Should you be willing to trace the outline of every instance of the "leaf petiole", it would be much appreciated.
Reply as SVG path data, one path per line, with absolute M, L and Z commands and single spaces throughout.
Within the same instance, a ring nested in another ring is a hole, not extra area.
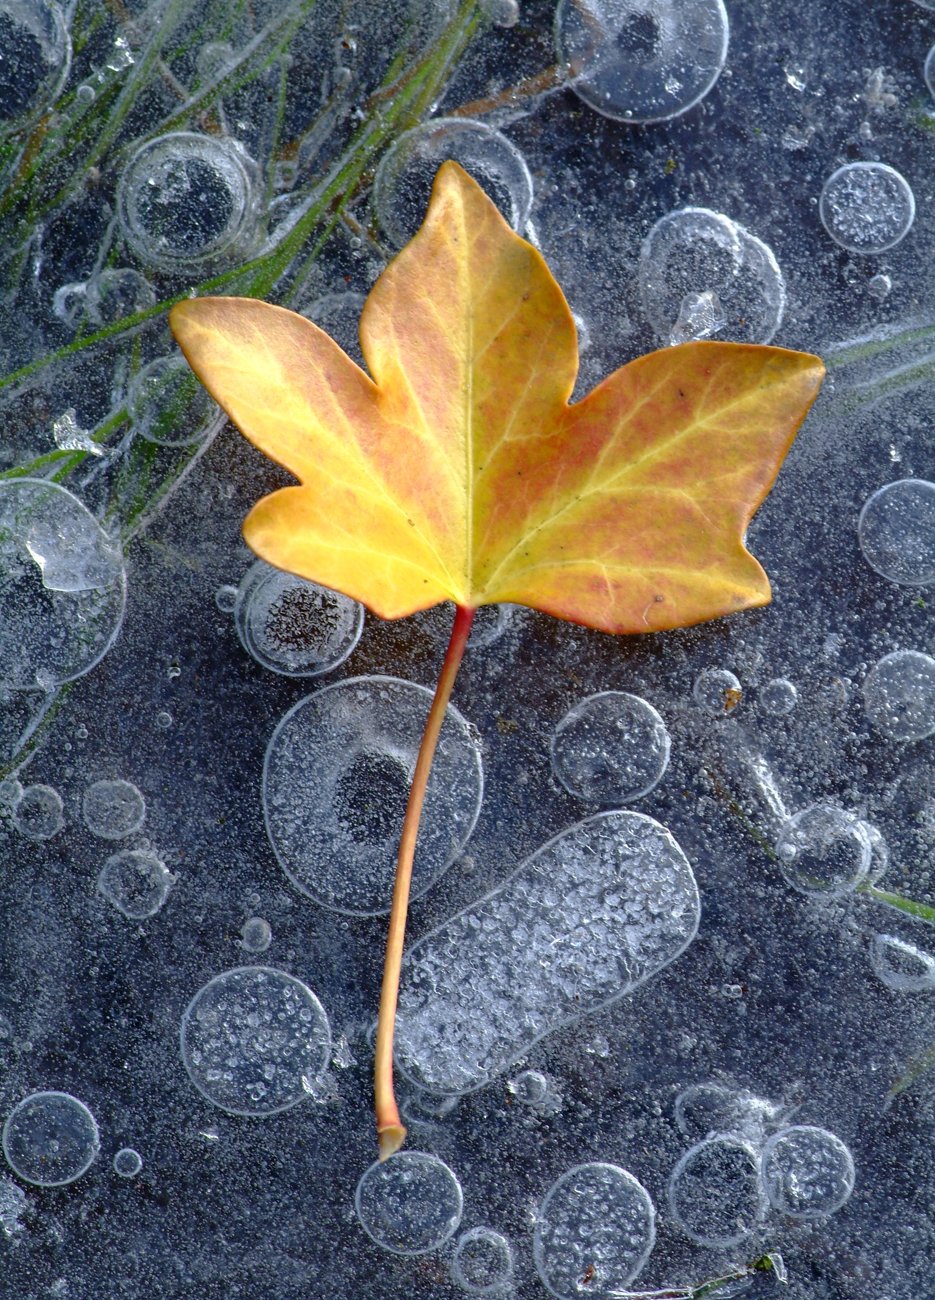
M 381 1161 L 398 1151 L 405 1141 L 406 1129 L 401 1120 L 395 1096 L 393 1080 L 393 1043 L 405 930 L 415 848 L 428 780 L 442 725 L 473 622 L 475 609 L 457 605 L 449 642 L 426 723 L 414 771 L 401 835 L 388 929 L 378 1020 L 374 1067 L 374 1087 L 376 1122 Z

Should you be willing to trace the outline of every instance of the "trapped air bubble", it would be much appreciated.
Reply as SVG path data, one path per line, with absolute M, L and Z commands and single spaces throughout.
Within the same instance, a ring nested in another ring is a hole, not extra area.
M 935 990 L 935 957 L 901 938 L 886 934 L 875 934 L 870 947 L 871 964 L 878 978 L 888 987 L 898 992 L 927 992 Z
M 71 58 L 71 44 L 62 7 L 53 0 L 1 0 L 0 10 L 0 135 L 49 108 L 60 93 L 67 77 Z
M 156 915 L 164 904 L 175 878 L 158 856 L 148 850 L 126 850 L 108 857 L 98 876 L 97 886 L 99 893 L 130 920 L 142 920 Z
M 456 1284 L 471 1295 L 495 1295 L 509 1286 L 513 1276 L 513 1262 L 512 1251 L 509 1241 L 501 1234 L 488 1227 L 478 1226 L 464 1233 L 458 1238 L 451 1266 L 451 1275 Z
M 519 150 L 501 133 L 479 122 L 458 118 L 442 118 L 433 120 L 402 134 L 386 153 L 377 170 L 374 182 L 373 203 L 377 217 L 387 236 L 397 247 L 402 247 L 416 232 L 423 220 L 434 178 L 442 162 L 449 158 L 457 162 L 481 184 L 514 230 L 521 232 L 525 229 L 533 199 L 532 179 L 526 162 Z
M 885 485 L 870 496 L 861 510 L 858 523 L 858 541 L 865 560 L 880 575 L 895 583 L 909 585 L 925 585 L 935 582 L 935 483 L 914 479 L 904 479 Z
M 463 1196 L 460 1183 L 451 1169 L 437 1157 L 423 1152 L 405 1150 L 369 1167 L 359 1181 L 355 1195 L 355 1208 L 360 1223 L 367 1235 L 380 1247 L 398 1255 L 418 1255 L 437 1249 L 452 1236 L 460 1224 L 463 1207 Z
M 82 801 L 82 811 L 85 824 L 91 833 L 101 838 L 112 840 L 120 839 L 132 834 L 140 829 L 145 819 L 146 807 L 143 796 L 136 786 L 122 779 L 96 781 L 85 790 Z
M 302 981 L 275 968 L 248 966 L 230 970 L 213 978 L 195 995 L 182 1016 L 180 1053 L 192 1083 L 213 1104 L 234 1115 L 266 1116 L 291 1108 L 307 1097 L 328 1066 L 331 1055 L 331 1035 L 327 1015 L 315 994 Z
M 267 749 L 263 778 L 263 801 L 267 832 L 281 866 L 298 889 L 321 904 L 340 912 L 375 916 L 389 910 L 400 834 L 417 754 L 433 693 L 425 688 L 392 677 L 358 677 L 324 688 L 296 704 L 279 723 Z M 482 796 L 481 759 L 468 722 L 449 705 L 429 780 L 414 861 L 412 897 L 422 894 L 461 853 L 476 823 Z
M 23 1180 L 39 1186 L 61 1186 L 73 1182 L 85 1173 L 97 1157 L 100 1147 L 98 1126 L 88 1107 L 77 1098 L 65 1092 L 43 1091 L 31 1094 L 16 1105 L 7 1118 L 2 1131 L 3 1152 L 11 1168 Z
M 413 1082 L 431 1092 L 456 1095 L 484 1085 L 526 1053 L 541 1037 L 629 993 L 674 960 L 694 938 L 699 920 L 699 896 L 690 865 L 672 835 L 656 821 L 637 813 L 614 811 L 595 815 L 553 838 L 523 863 L 502 885 L 415 943 L 405 956 L 396 1035 L 396 1064 Z
M 816 803 L 795 814 L 781 827 L 776 842 L 775 849 L 780 869 L 788 882 L 804 893 L 839 895 L 852 891 L 866 879 L 872 862 L 873 848 L 866 824 L 852 813 L 827 803 Z
M 913 223 L 915 215 L 915 200 L 912 190 L 904 178 L 890 166 L 876 162 L 854 162 L 841 167 L 828 178 L 822 190 L 819 203 L 821 221 L 830 237 L 843 248 L 855 254 L 875 254 L 895 246 L 905 237 Z
M 846 1145 L 832 1133 L 818 1127 L 797 1125 L 783 1129 L 768 1140 L 763 1149 L 761 1159 L 762 1185 L 771 1205 L 777 1210 L 795 1219 L 806 1220 L 820 1219 L 840 1209 L 852 1194 L 855 1181 L 855 1170 L 852 1156 Z
M 626 692 L 607 691 L 585 698 L 568 712 L 557 725 L 551 741 L 551 760 L 555 776 L 570 793 L 584 799 L 605 804 L 629 802 L 649 793 L 662 779 L 669 762 L 670 738 L 662 717 L 647 701 Z
M 35 784 L 24 788 L 13 806 L 12 819 L 15 829 L 26 838 L 37 842 L 49 839 L 56 835 L 64 826 L 63 801 L 56 789 L 44 784 Z
M 884 657 L 871 668 L 863 684 L 864 710 L 871 723 L 886 738 L 897 741 L 914 741 L 923 739 L 935 732 L 935 659 L 921 652 L 910 650 L 899 650 Z
M 259 559 L 247 572 L 240 584 L 234 611 L 235 626 L 242 645 L 258 663 L 275 672 L 290 676 L 316 676 L 333 670 L 349 656 L 359 641 L 363 626 L 363 608 L 360 603 L 340 593 L 277 569 Z
M 727 12 L 721 0 L 561 0 L 556 15 L 556 42 L 559 59 L 570 68 L 570 86 L 583 101 L 602 115 L 628 123 L 653 123 L 673 118 L 687 111 L 707 95 L 719 77 L 726 60 L 729 31 Z
M 699 1244 L 714 1247 L 736 1246 L 752 1232 L 764 1209 L 763 1198 L 759 1185 L 759 1163 L 756 1149 L 739 1135 L 720 1133 L 700 1141 L 682 1156 L 674 1168 L 668 1187 L 668 1201 L 673 1216 L 688 1236 Z
M 137 1177 L 143 1168 L 143 1159 L 135 1149 L 127 1147 L 119 1149 L 115 1154 L 113 1160 L 114 1171 L 122 1178 L 131 1179 Z
M 150 443 L 175 448 L 209 443 L 225 423 L 226 415 L 199 382 L 183 356 L 158 358 L 142 369 L 134 378 L 129 392 L 129 408 L 135 430 Z

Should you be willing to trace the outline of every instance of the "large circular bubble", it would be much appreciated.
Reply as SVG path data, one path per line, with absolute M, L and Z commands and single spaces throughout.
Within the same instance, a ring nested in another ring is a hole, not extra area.
M 120 546 L 109 538 L 88 510 L 68 490 L 45 480 L 22 478 L 0 482 L 0 684 L 9 688 L 52 687 L 82 676 L 102 658 L 116 639 L 125 606 L 125 577 Z
M 380 1247 L 395 1254 L 417 1255 L 436 1249 L 451 1237 L 460 1224 L 463 1206 L 463 1196 L 459 1181 L 450 1168 L 435 1156 L 407 1149 L 369 1167 L 359 1181 L 355 1196 L 355 1206 L 358 1218 L 367 1235 Z
M 2 1134 L 3 1152 L 10 1166 L 19 1177 L 38 1186 L 59 1186 L 71 1183 L 86 1172 L 97 1156 L 100 1146 L 98 1127 L 92 1114 L 84 1103 L 66 1092 L 44 1091 L 31 1094 L 15 1106 L 5 1122 Z
M 610 1297 L 627 1286 L 644 1268 L 655 1243 L 655 1209 L 647 1191 L 630 1172 L 607 1163 L 586 1163 L 569 1170 L 550 1188 L 538 1212 L 533 1243 L 534 1264 L 549 1293 L 562 1298 L 583 1295 L 598 1298 Z
M 584 102 L 604 116 L 633 124 L 663 121 L 686 112 L 708 94 L 723 69 L 727 53 L 729 29 L 724 0 L 577 0 L 561 0 L 556 13 L 556 40 L 559 57 L 572 72 L 571 87 Z
M 96 781 L 86 788 L 82 800 L 82 811 L 85 824 L 92 834 L 108 840 L 118 840 L 132 834 L 140 829 L 145 819 L 146 809 L 144 797 L 136 786 L 120 778 L 111 780 L 105 779 Z
M 862 508 L 858 523 L 858 540 L 865 560 L 877 573 L 895 583 L 910 585 L 925 585 L 935 582 L 935 483 L 914 479 L 904 479 L 886 485 L 871 495 Z
M 864 709 L 869 720 L 882 735 L 895 741 L 912 741 L 924 739 L 935 732 L 935 659 L 918 651 L 900 650 L 883 657 L 872 667 L 863 684 Z
M 373 192 L 373 205 L 379 221 L 389 239 L 399 248 L 415 234 L 424 217 L 433 181 L 441 163 L 447 159 L 454 159 L 481 184 L 515 230 L 522 232 L 529 217 L 533 195 L 531 175 L 522 154 L 503 134 L 481 123 L 462 118 L 439 118 L 403 133 L 384 156 L 376 173 Z
M 430 690 L 393 677 L 357 677 L 325 688 L 295 705 L 278 725 L 267 750 L 263 778 L 264 813 L 269 837 L 282 867 L 297 888 L 316 901 L 339 912 L 370 915 L 389 911 L 399 837 L 418 750 L 432 697 Z M 464 848 L 479 814 L 482 790 L 481 760 L 466 720 L 449 705 L 429 780 L 415 856 L 412 895 L 423 893 Z
M 324 1072 L 332 1055 L 329 1019 L 314 992 L 298 979 L 277 969 L 255 966 L 232 969 L 213 978 L 195 995 L 183 1015 L 181 1029 L 181 1056 L 193 1084 L 210 1102 L 235 1115 L 266 1116 L 291 1108 L 305 1098 Z
M 242 645 L 258 663 L 275 672 L 290 676 L 315 676 L 331 671 L 349 656 L 359 640 L 363 625 L 363 608 L 360 603 L 340 593 L 277 569 L 260 560 L 250 568 L 239 586 L 234 612 L 236 630 Z
M 50 107 L 60 92 L 67 76 L 71 57 L 71 44 L 61 6 L 53 0 L 0 0 L 0 132 Z
M 225 423 L 226 415 L 195 376 L 185 359 L 180 357 L 158 357 L 135 375 L 130 391 L 129 404 L 134 428 L 141 437 L 154 444 L 173 447 L 191 446 L 209 443 Z
M 759 1187 L 759 1165 L 755 1148 L 739 1136 L 723 1133 L 706 1138 L 684 1153 L 673 1170 L 668 1189 L 669 1203 L 673 1216 L 690 1238 L 699 1244 L 721 1247 L 736 1245 L 751 1233 L 762 1211 L 762 1197 Z
M 637 696 L 623 692 L 609 691 L 591 696 L 580 702 L 560 720 L 551 738 L 551 755 L 554 774 L 570 793 L 598 803 L 613 804 L 629 802 L 649 793 L 663 777 L 669 761 L 670 738 L 662 717 L 648 702 Z
M 852 813 L 830 804 L 817 803 L 798 812 L 788 819 L 780 829 L 775 846 L 779 866 L 787 880 L 804 893 L 840 895 L 853 890 L 867 877 L 873 857 L 873 847 L 866 824 Z
M 855 1173 L 853 1158 L 844 1143 L 833 1134 L 819 1127 L 797 1125 L 781 1130 L 769 1139 L 762 1152 L 762 1183 L 771 1205 L 782 1213 L 801 1220 L 820 1219 L 836 1211 L 847 1201 L 854 1187 Z
M 875 254 L 895 246 L 905 237 L 913 223 L 915 215 L 915 200 L 912 190 L 904 178 L 890 166 L 876 162 L 854 162 L 841 167 L 828 178 L 821 192 L 819 208 L 822 223 L 833 240 L 848 251 L 858 254 Z
M 158 856 L 149 850 L 124 850 L 109 857 L 98 875 L 97 886 L 100 893 L 128 919 L 141 920 L 154 916 L 164 905 L 175 878 Z

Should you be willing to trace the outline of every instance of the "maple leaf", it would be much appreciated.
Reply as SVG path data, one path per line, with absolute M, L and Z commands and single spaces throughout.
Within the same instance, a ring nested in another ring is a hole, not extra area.
M 400 843 L 380 1004 L 375 1064 L 375 1096 L 381 1159 L 398 1149 L 405 1137 L 392 1087 L 392 1042 L 413 855 L 428 772 L 476 607 L 508 600 L 609 632 L 644 632 L 688 625 L 770 600 L 769 579 L 744 544 L 745 527 L 768 491 L 824 376 L 818 357 L 776 348 L 701 341 L 655 352 L 621 367 L 580 402 L 569 403 L 578 367 L 575 327 L 568 305 L 539 253 L 510 229 L 481 188 L 452 161 L 440 168 L 424 224 L 375 284 L 362 313 L 360 335 L 369 377 L 326 334 L 301 316 L 255 300 L 211 298 L 181 303 L 171 313 L 172 329 L 197 375 L 250 441 L 301 480 L 259 501 L 245 521 L 244 536 L 255 552 L 272 564 L 355 597 L 385 618 L 401 617 L 447 599 L 456 602 L 455 622 L 416 764 Z

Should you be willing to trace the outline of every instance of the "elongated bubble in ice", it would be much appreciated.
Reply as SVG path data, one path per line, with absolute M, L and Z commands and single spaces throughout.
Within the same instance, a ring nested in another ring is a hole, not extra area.
M 648 1192 L 630 1172 L 611 1164 L 594 1162 L 580 1165 L 563 1174 L 548 1191 L 538 1212 L 533 1242 L 533 1254 L 537 1272 L 550 1293 L 564 1300 L 583 1295 L 602 1300 L 629 1285 L 643 1269 L 655 1245 L 655 1210 Z
M 840 895 L 854 890 L 867 876 L 872 860 L 872 846 L 865 824 L 852 813 L 830 804 L 816 803 L 794 814 L 780 829 L 775 848 L 780 869 L 788 882 L 804 893 Z
M 935 957 L 903 939 L 887 934 L 875 934 L 871 944 L 870 953 L 873 969 L 882 982 L 895 991 L 902 992 L 929 992 L 935 990 Z
M 44 784 L 35 784 L 24 788 L 13 806 L 12 813 L 13 825 L 20 834 L 29 839 L 39 841 L 50 839 L 64 827 L 63 802 L 56 789 Z
M 451 1266 L 451 1277 L 463 1290 L 472 1295 L 489 1295 L 499 1293 L 511 1283 L 513 1272 L 513 1259 L 510 1243 L 503 1235 L 488 1227 L 478 1226 L 462 1234 L 457 1242 Z
M 357 677 L 323 689 L 296 704 L 279 723 L 267 749 L 263 778 L 263 801 L 267 832 L 281 866 L 299 890 L 319 903 L 340 912 L 374 915 L 389 911 L 398 843 L 412 776 L 433 693 L 425 688 L 392 677 Z M 429 780 L 414 863 L 412 895 L 419 896 L 440 876 L 463 849 L 476 823 L 482 796 L 481 758 L 466 720 L 449 705 Z
M 415 234 L 423 219 L 432 184 L 439 166 L 447 159 L 454 159 L 483 186 L 515 231 L 523 232 L 532 206 L 533 191 L 531 175 L 522 154 L 503 134 L 481 123 L 465 118 L 438 118 L 402 134 L 386 153 L 377 170 L 373 192 L 374 211 L 387 237 L 399 248 Z
M 556 40 L 559 59 L 570 68 L 572 89 L 584 102 L 604 116 L 630 123 L 651 123 L 673 118 L 687 111 L 708 94 L 725 66 L 729 35 L 728 16 L 722 0 L 561 0 L 556 15 Z
M 924 739 L 935 732 L 935 659 L 918 651 L 900 650 L 883 657 L 872 667 L 863 684 L 864 709 L 869 720 L 882 735 L 895 741 L 912 741 Z
M 895 246 L 905 237 L 913 223 L 915 215 L 915 200 L 912 190 L 901 174 L 886 164 L 875 162 L 854 162 L 841 167 L 828 177 L 820 196 L 819 209 L 821 220 L 827 232 L 838 245 L 855 254 L 875 254 Z
M 313 677 L 333 670 L 349 656 L 359 640 L 363 625 L 363 608 L 360 603 L 340 593 L 279 570 L 260 560 L 249 569 L 240 584 L 234 611 L 235 625 L 241 644 L 262 666 L 283 675 Z
M 248 254 L 255 242 L 257 227 L 257 166 L 233 139 L 178 131 L 143 143 L 133 156 L 118 181 L 117 200 L 118 217 L 124 238 L 143 263 L 169 271 L 212 266 Z
M 185 360 L 179 356 L 158 358 L 142 369 L 134 378 L 129 392 L 129 406 L 134 428 L 147 441 L 161 446 L 182 447 L 209 443 L 225 424 L 226 415 L 198 381 Z
M 23 1180 L 39 1186 L 61 1186 L 72 1182 L 85 1173 L 98 1155 L 100 1144 L 97 1122 L 85 1104 L 66 1092 L 44 1091 L 31 1094 L 16 1105 L 7 1117 L 2 1134 L 3 1152 L 11 1168 Z
M 144 797 L 135 785 L 122 779 L 96 781 L 85 790 L 82 801 L 82 810 L 84 821 L 91 833 L 101 838 L 114 840 L 123 838 L 139 830 L 145 819 L 146 807 Z
M 50 482 L 25 478 L 0 482 L 0 682 L 9 688 L 51 687 L 83 675 L 103 657 L 117 636 L 125 605 L 125 577 L 120 546 L 108 538 L 90 512 L 68 491 Z
M 779 1108 L 769 1101 L 744 1090 L 735 1090 L 716 1083 L 690 1085 L 676 1099 L 674 1111 L 676 1123 L 680 1132 L 691 1139 L 698 1140 L 724 1133 L 739 1134 L 755 1145 L 762 1138 L 764 1128 L 780 1114 Z
M 831 1132 L 818 1127 L 797 1125 L 780 1130 L 767 1141 L 761 1155 L 761 1175 L 763 1188 L 772 1206 L 782 1213 L 801 1220 L 820 1219 L 838 1210 L 850 1197 L 855 1181 L 855 1171 L 853 1159 L 847 1146 Z
M 291 1108 L 304 1099 L 324 1073 L 331 1057 L 331 1035 L 327 1015 L 313 991 L 298 979 L 279 970 L 259 965 L 232 969 L 213 978 L 195 995 L 184 1013 L 181 1026 L 181 1057 L 193 1084 L 209 1101 L 232 1114 L 266 1116 Z
M 367 1235 L 380 1247 L 395 1254 L 418 1255 L 437 1249 L 454 1234 L 460 1224 L 463 1207 L 463 1196 L 460 1183 L 451 1169 L 434 1155 L 407 1149 L 369 1167 L 359 1180 L 355 1195 L 355 1208 L 360 1223 Z
M 871 495 L 862 508 L 858 523 L 858 540 L 865 560 L 877 573 L 895 583 L 910 585 L 925 585 L 935 582 L 935 483 L 914 479 L 904 479 L 886 485 Z
M 639 263 L 639 280 L 644 313 L 660 339 L 669 344 L 687 340 L 680 334 L 692 303 L 709 301 L 711 318 L 715 312 L 720 320 L 708 319 L 706 328 L 696 331 L 691 337 L 716 336 L 740 342 L 770 343 L 782 321 L 785 305 L 785 286 L 782 272 L 768 246 L 726 215 L 703 208 L 686 207 L 663 216 L 651 229 L 642 246 Z
M 738 1135 L 721 1133 L 703 1140 L 684 1153 L 674 1168 L 668 1187 L 668 1201 L 673 1216 L 688 1236 L 699 1244 L 715 1247 L 735 1246 L 751 1233 L 764 1210 L 763 1197 L 759 1185 L 759 1162 L 755 1147 Z
M 670 738 L 662 717 L 647 701 L 626 692 L 608 691 L 591 696 L 580 702 L 564 716 L 557 726 L 551 740 L 552 771 L 570 793 L 584 799 L 605 804 L 629 802 L 649 793 L 663 777 L 669 761 Z
M 401 1071 L 426 1090 L 453 1095 L 479 1088 L 510 1066 L 546 1034 L 629 993 L 676 958 L 694 938 L 699 920 L 699 897 L 691 867 L 672 835 L 660 823 L 638 813 L 616 811 L 597 814 L 553 838 L 523 863 L 504 884 L 415 943 L 405 957 L 397 1027 L 397 1063 Z
M 158 856 L 148 850 L 126 850 L 108 857 L 98 876 L 97 886 L 100 893 L 128 919 L 141 920 L 155 915 L 164 904 L 175 878 Z
M 53 0 L 1 0 L 0 10 L 0 132 L 50 107 L 60 92 L 67 76 L 71 57 L 71 44 L 61 6 Z

